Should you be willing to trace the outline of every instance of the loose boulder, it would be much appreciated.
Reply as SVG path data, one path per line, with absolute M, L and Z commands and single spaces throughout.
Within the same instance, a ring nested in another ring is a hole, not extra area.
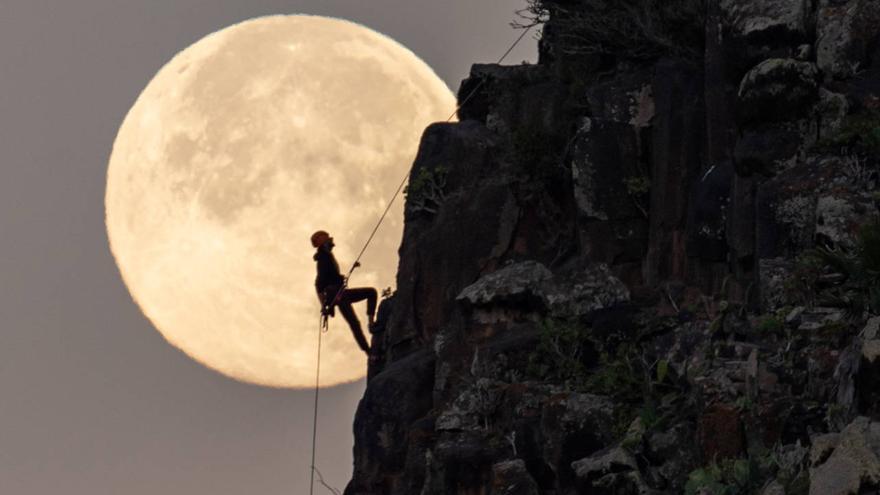
M 815 452 L 810 455 L 814 460 L 823 458 L 826 451 L 831 450 L 826 460 L 811 469 L 810 495 L 852 495 L 860 493 L 862 488 L 880 486 L 880 423 L 876 423 L 865 417 L 859 417 L 842 431 L 835 446 L 831 447 L 824 441 L 813 449 L 823 449 L 823 452 Z
M 740 83 L 738 94 L 741 119 L 745 122 L 761 121 L 774 122 L 789 120 L 803 116 L 817 98 L 818 92 L 817 78 L 819 73 L 812 63 L 790 59 L 772 58 L 762 62 L 750 70 Z

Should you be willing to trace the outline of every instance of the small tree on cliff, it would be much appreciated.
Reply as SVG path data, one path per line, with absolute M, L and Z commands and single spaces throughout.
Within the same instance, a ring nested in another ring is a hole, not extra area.
M 526 8 L 518 12 L 522 20 L 517 26 L 524 27 L 551 22 L 553 27 L 546 32 L 544 36 L 552 36 L 553 42 L 563 53 L 571 55 L 607 55 L 630 59 L 653 59 L 666 54 L 690 59 L 702 57 L 704 44 L 705 0 L 528 0 Z

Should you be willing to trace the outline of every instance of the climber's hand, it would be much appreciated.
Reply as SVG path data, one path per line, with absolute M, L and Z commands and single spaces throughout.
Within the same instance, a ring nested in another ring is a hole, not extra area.
M 334 317 L 335 315 L 335 310 L 333 306 L 324 306 L 322 309 L 322 316 L 327 317 Z
M 355 262 L 353 266 L 355 268 L 359 268 L 361 266 L 360 262 Z

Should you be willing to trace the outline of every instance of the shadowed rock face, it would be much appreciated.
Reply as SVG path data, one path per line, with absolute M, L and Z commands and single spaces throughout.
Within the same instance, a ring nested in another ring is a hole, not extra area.
M 820 246 L 851 252 L 860 246 L 859 228 L 878 216 L 878 160 L 871 143 L 880 143 L 878 39 L 879 23 L 868 23 L 878 4 L 870 0 L 709 0 L 700 23 L 706 32 L 704 56 L 690 59 L 661 54 L 650 59 L 576 52 L 559 43 L 593 27 L 565 21 L 599 4 L 582 0 L 544 0 L 551 11 L 539 65 L 475 65 L 459 96 L 475 95 L 460 110 L 461 123 L 432 125 L 425 131 L 410 179 L 396 293 L 381 306 L 367 390 L 355 418 L 355 468 L 346 494 L 642 494 L 746 486 L 769 493 L 848 493 L 876 486 L 876 450 L 878 333 L 867 312 L 843 308 L 842 297 L 857 297 L 854 275 L 804 263 L 803 254 Z M 640 3 L 634 0 L 600 10 L 607 15 Z

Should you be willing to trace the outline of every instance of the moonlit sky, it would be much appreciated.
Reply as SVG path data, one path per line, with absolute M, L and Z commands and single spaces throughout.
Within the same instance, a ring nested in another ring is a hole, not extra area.
M 508 26 L 522 0 L 137 0 L 0 0 L 0 494 L 20 495 L 291 494 L 307 493 L 312 393 L 268 389 L 238 383 L 203 368 L 166 343 L 140 313 L 123 284 L 109 251 L 104 224 L 104 183 L 110 149 L 122 119 L 148 81 L 174 54 L 207 34 L 237 22 L 260 15 L 302 13 L 342 17 L 381 31 L 407 46 L 434 68 L 454 92 L 473 62 L 494 62 L 518 34 Z M 362 382 L 322 391 L 318 464 L 331 484 L 341 490 L 351 475 L 352 416 L 365 386 Z M 508 64 L 535 59 L 535 42 L 528 40 L 508 58 Z

